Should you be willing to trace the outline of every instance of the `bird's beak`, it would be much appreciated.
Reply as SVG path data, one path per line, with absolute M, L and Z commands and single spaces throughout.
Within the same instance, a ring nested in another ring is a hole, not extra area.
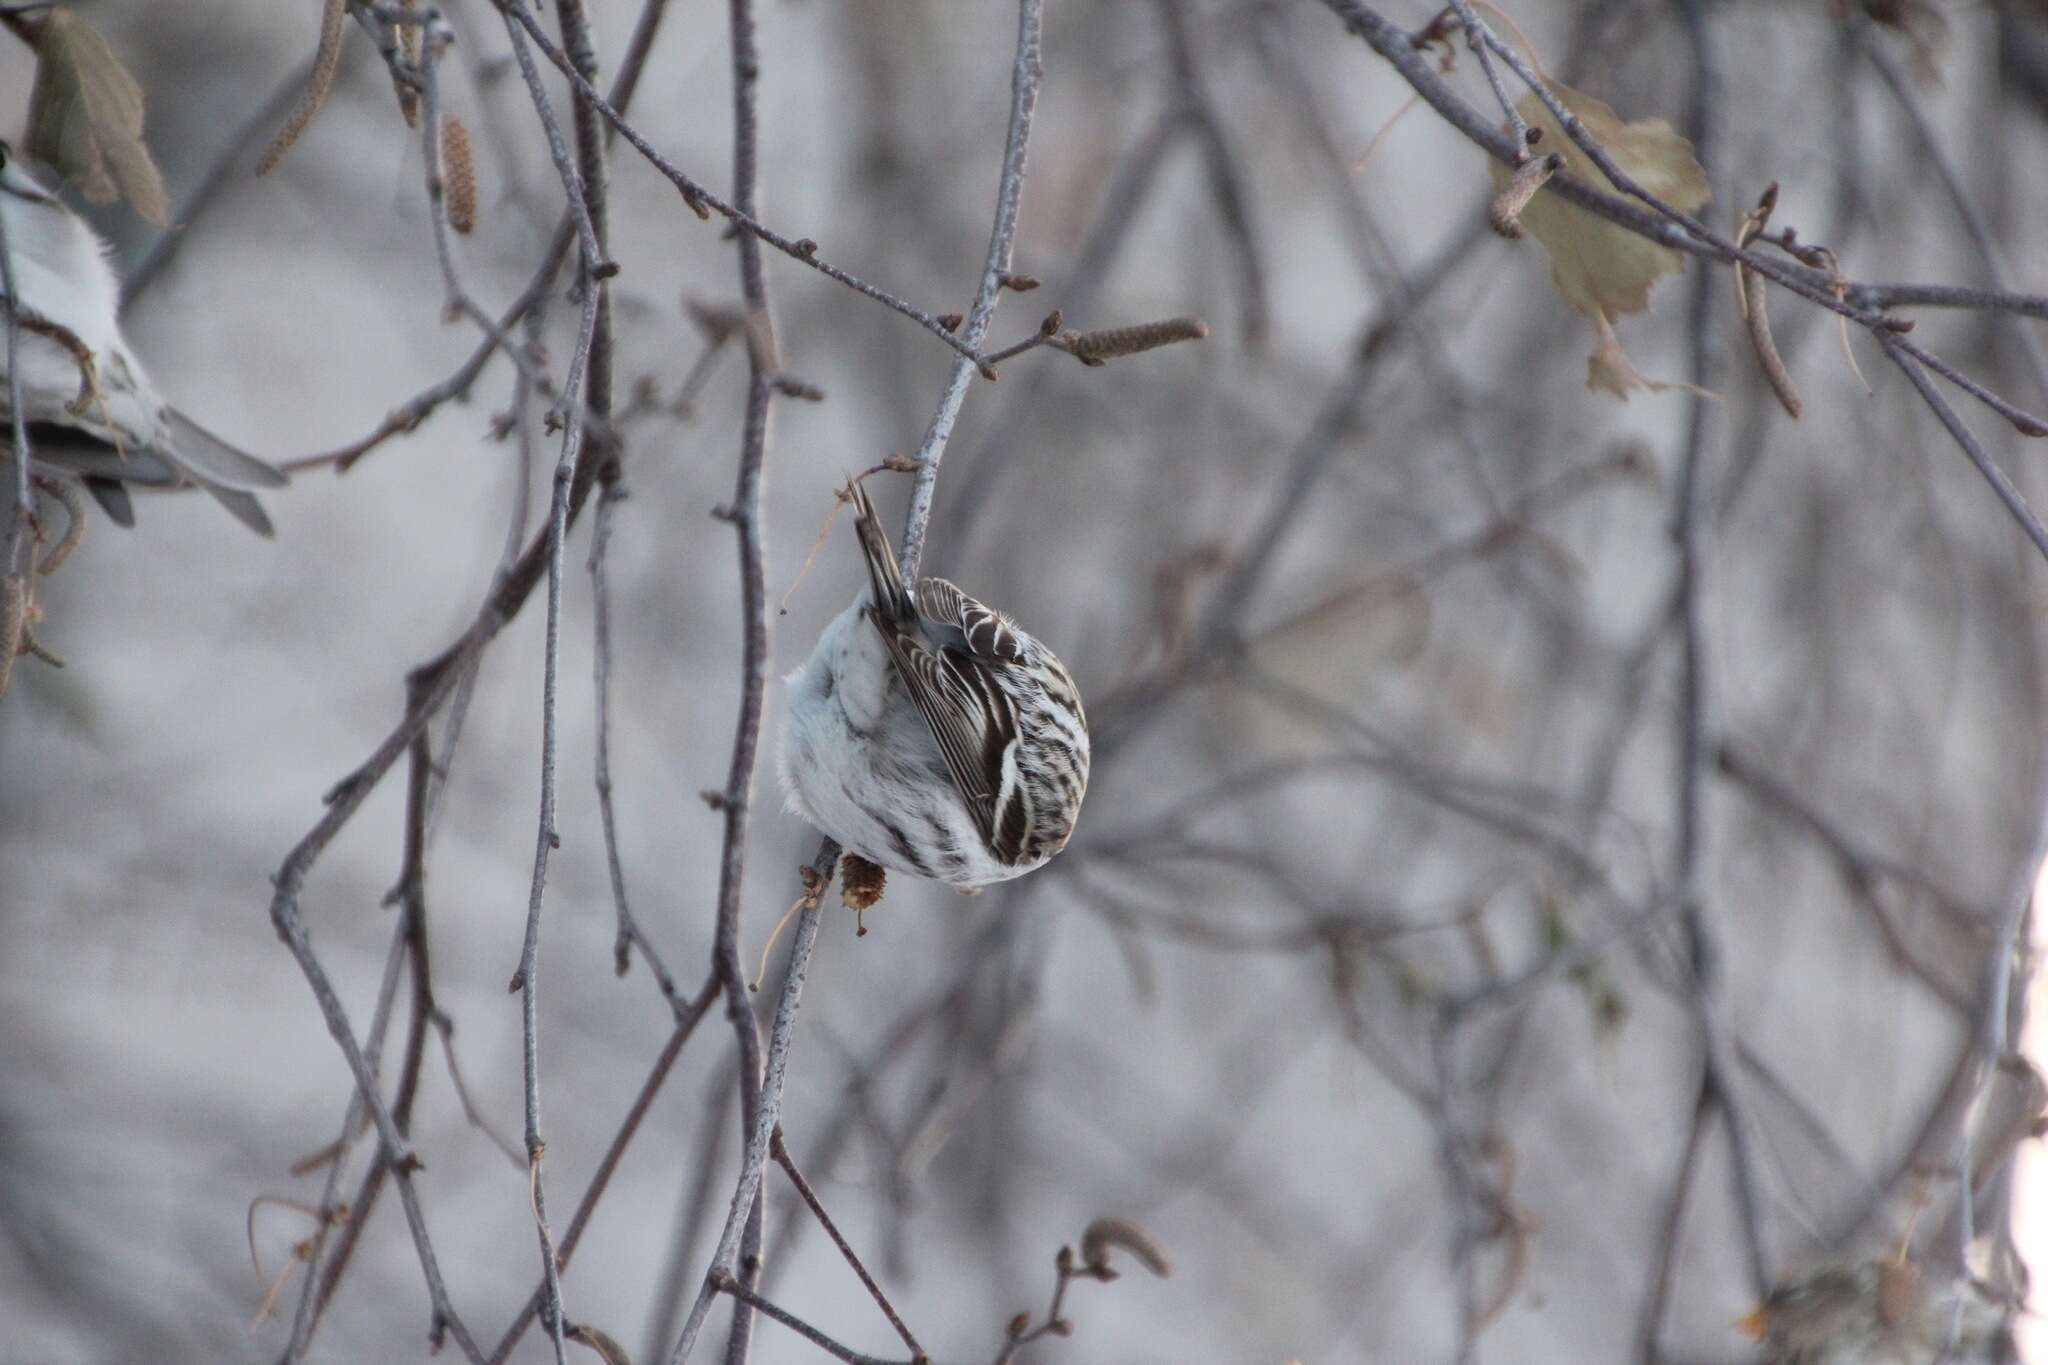
M 1769 1316 L 1765 1307 L 1760 1305 L 1736 1321 L 1735 1326 L 1752 1341 L 1761 1342 L 1767 1334 L 1769 1325 Z

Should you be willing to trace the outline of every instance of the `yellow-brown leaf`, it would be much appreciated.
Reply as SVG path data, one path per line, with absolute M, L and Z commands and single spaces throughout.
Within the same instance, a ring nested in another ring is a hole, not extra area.
M 1538 194 L 1519 216 L 1524 230 L 1542 244 L 1552 260 L 1554 282 L 1569 303 L 1586 315 L 1604 314 L 1608 319 L 1646 309 L 1650 290 L 1659 277 L 1679 271 L 1683 256 L 1549 194 Z M 1712 195 L 1704 171 L 1694 157 L 1692 145 L 1660 117 L 1625 123 L 1609 106 L 1592 97 L 1553 82 L 1551 90 L 1623 169 L 1657 197 L 1689 213 L 1708 203 Z M 1540 100 L 1531 92 L 1517 106 L 1530 126 L 1543 128 L 1542 146 L 1564 156 L 1564 172 L 1610 192 L 1619 192 L 1568 137 Z M 1493 163 L 1495 185 L 1504 186 L 1513 174 L 1509 167 Z
M 167 221 L 168 208 L 162 181 L 143 138 L 145 109 L 142 91 L 93 23 L 60 6 L 47 14 L 37 37 L 38 66 L 28 114 L 27 150 L 75 182 L 88 200 L 104 204 L 123 197 L 146 219 L 161 226 Z
M 1594 321 L 1600 336 L 1589 361 L 1588 387 L 1605 389 L 1622 396 L 1645 383 L 1624 354 L 1610 324 L 1620 315 L 1645 311 L 1655 282 L 1680 270 L 1684 256 L 1547 193 L 1537 193 L 1518 214 L 1519 226 L 1542 245 L 1551 262 L 1553 284 L 1572 307 Z M 1694 213 L 1711 199 L 1711 190 L 1690 144 L 1661 117 L 1625 122 L 1604 102 L 1554 82 L 1551 90 L 1624 171 L 1652 194 L 1682 210 Z M 1564 157 L 1564 173 L 1611 192 L 1619 191 L 1571 140 L 1533 92 L 1517 104 L 1529 126 L 1543 129 L 1540 145 Z M 1490 167 L 1497 188 L 1508 186 L 1513 171 L 1496 162 Z

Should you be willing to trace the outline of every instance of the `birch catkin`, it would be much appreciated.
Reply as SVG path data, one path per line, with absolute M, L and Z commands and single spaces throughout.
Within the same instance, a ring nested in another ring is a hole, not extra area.
M 440 135 L 446 216 L 450 227 L 460 234 L 470 234 L 476 225 L 477 199 L 474 163 L 470 139 L 465 126 L 457 115 L 450 113 L 443 116 Z
M 1062 332 L 1050 343 L 1088 365 L 1099 365 L 1111 358 L 1136 354 L 1173 343 L 1206 338 L 1209 334 L 1208 325 L 1201 319 L 1193 317 L 1179 317 L 1129 327 L 1086 332 Z
M 324 104 L 336 75 L 344 29 L 345 0 L 327 0 L 323 7 L 321 31 L 313 69 L 308 85 L 256 168 L 257 177 L 265 176 L 277 166 L 303 133 Z
M 400 53 L 406 63 L 417 66 L 420 52 L 420 25 L 412 23 L 397 24 Z M 413 88 L 402 84 L 398 90 L 399 109 L 409 130 L 417 127 L 419 108 L 419 95 Z M 401 7 L 408 12 L 415 11 L 418 0 L 401 0 Z

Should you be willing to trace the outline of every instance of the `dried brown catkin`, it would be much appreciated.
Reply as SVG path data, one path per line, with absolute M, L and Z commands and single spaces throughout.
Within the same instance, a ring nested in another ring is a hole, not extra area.
M 476 225 L 477 199 L 474 163 L 470 139 L 465 126 L 458 116 L 451 113 L 443 116 L 440 133 L 446 213 L 449 225 L 458 233 L 469 234 Z
M 321 29 L 312 75 L 306 89 L 257 165 L 256 174 L 261 178 L 275 168 L 310 124 L 324 103 L 333 83 L 338 65 L 346 11 L 345 0 L 324 0 Z
M 1057 337 L 1054 344 L 1086 363 L 1097 364 L 1111 358 L 1135 354 L 1178 342 L 1206 338 L 1210 332 L 1207 324 L 1199 318 L 1180 317 L 1129 327 L 1087 332 L 1064 332 Z
M 420 25 L 411 23 L 397 24 L 400 54 L 407 63 L 417 67 L 420 51 Z M 398 92 L 399 104 L 404 121 L 409 129 L 417 127 L 419 108 L 419 95 L 412 87 L 400 85 Z M 401 7 L 408 12 L 415 11 L 418 0 L 401 0 Z

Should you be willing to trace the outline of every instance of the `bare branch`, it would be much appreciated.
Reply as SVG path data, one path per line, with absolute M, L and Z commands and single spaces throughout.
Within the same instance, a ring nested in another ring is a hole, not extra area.
M 977 352 L 986 335 L 1001 292 L 1003 279 L 1011 270 L 1013 244 L 1026 169 L 1032 120 L 1042 75 L 1042 0 L 1020 0 L 1018 40 L 1006 144 L 998 185 L 995 215 L 980 286 L 964 323 L 963 340 L 970 353 Z M 968 388 L 981 367 L 965 355 L 953 367 L 937 409 L 913 457 L 918 464 L 903 539 L 902 569 L 908 581 L 917 581 L 931 515 L 938 470 Z

